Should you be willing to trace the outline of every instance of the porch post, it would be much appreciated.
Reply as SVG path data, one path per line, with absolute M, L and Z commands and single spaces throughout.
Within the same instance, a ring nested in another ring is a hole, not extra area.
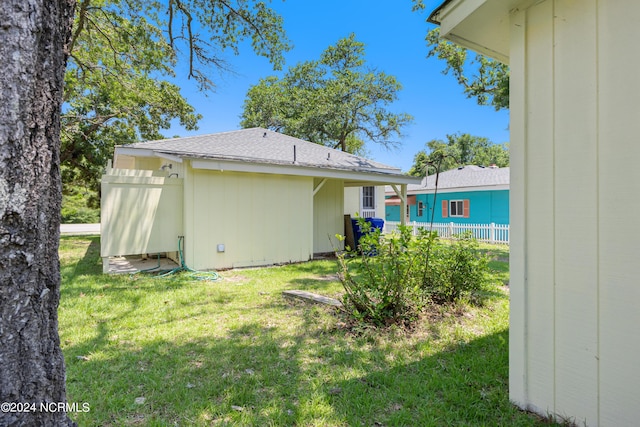
M 401 215 L 400 222 L 402 226 L 406 225 L 406 216 L 408 207 L 407 204 L 407 184 L 401 184 L 401 197 L 400 195 L 401 203 L 401 208 L 400 217 Z

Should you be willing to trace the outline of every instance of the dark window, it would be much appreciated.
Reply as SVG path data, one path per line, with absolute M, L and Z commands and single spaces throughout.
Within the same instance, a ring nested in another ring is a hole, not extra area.
M 463 217 L 464 215 L 463 200 L 454 200 L 450 201 L 450 209 L 449 216 L 454 217 Z
M 362 188 L 362 209 L 372 210 L 375 209 L 375 187 L 371 186 Z

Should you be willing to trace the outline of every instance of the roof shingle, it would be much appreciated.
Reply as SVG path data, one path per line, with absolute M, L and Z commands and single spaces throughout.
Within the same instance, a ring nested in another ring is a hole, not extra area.
M 239 130 L 206 135 L 134 143 L 125 147 L 130 148 L 148 149 L 167 154 L 193 158 L 239 160 L 249 162 L 261 163 L 284 164 L 364 171 L 371 171 L 396 174 L 400 173 L 400 169 L 340 151 L 262 128 L 250 128 Z
M 483 187 L 509 185 L 510 181 L 509 175 L 510 167 L 499 168 L 485 167 L 471 165 L 466 166 L 439 173 L 438 181 L 438 190 L 462 188 Z M 406 187 L 408 192 L 430 191 L 435 189 L 436 175 L 430 175 L 422 180 L 421 185 L 410 184 Z M 393 192 L 392 188 L 388 188 L 387 192 Z

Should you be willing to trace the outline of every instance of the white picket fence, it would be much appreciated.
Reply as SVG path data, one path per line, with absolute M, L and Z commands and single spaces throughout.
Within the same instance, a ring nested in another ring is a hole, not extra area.
M 444 238 L 448 238 L 467 231 L 471 231 L 473 237 L 480 241 L 491 243 L 509 244 L 509 224 L 497 224 L 493 223 L 487 224 L 464 224 L 449 222 L 451 223 L 433 223 L 432 230 L 437 232 L 440 237 Z M 418 228 L 430 229 L 431 224 L 427 222 L 419 222 L 413 221 L 406 224 L 408 226 L 413 228 L 413 235 L 418 235 Z M 401 222 L 389 221 L 384 222 L 384 233 L 390 233 L 397 229 Z

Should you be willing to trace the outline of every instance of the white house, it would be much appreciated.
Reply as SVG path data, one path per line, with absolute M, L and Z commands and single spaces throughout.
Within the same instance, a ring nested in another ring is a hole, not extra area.
M 520 407 L 570 419 L 578 425 L 599 426 L 636 426 L 640 419 L 640 276 L 639 272 L 640 234 L 640 169 L 637 164 L 640 157 L 640 80 L 637 73 L 640 66 L 640 0 L 447 0 L 434 11 L 429 20 L 440 24 L 443 37 L 509 64 L 510 68 L 511 159 L 510 200 L 511 240 L 510 398 Z
M 261 128 L 254 128 L 208 135 L 144 142 L 116 147 L 113 164 L 102 178 L 101 227 L 101 254 L 105 271 L 111 256 L 183 251 L 186 265 L 195 269 L 215 269 L 283 263 L 309 260 L 317 253 L 330 252 L 341 247 L 334 235 L 344 234 L 345 188 L 355 188 L 396 185 L 400 194 L 406 194 L 406 185 L 420 180 L 402 174 L 398 169 L 346 153 Z

